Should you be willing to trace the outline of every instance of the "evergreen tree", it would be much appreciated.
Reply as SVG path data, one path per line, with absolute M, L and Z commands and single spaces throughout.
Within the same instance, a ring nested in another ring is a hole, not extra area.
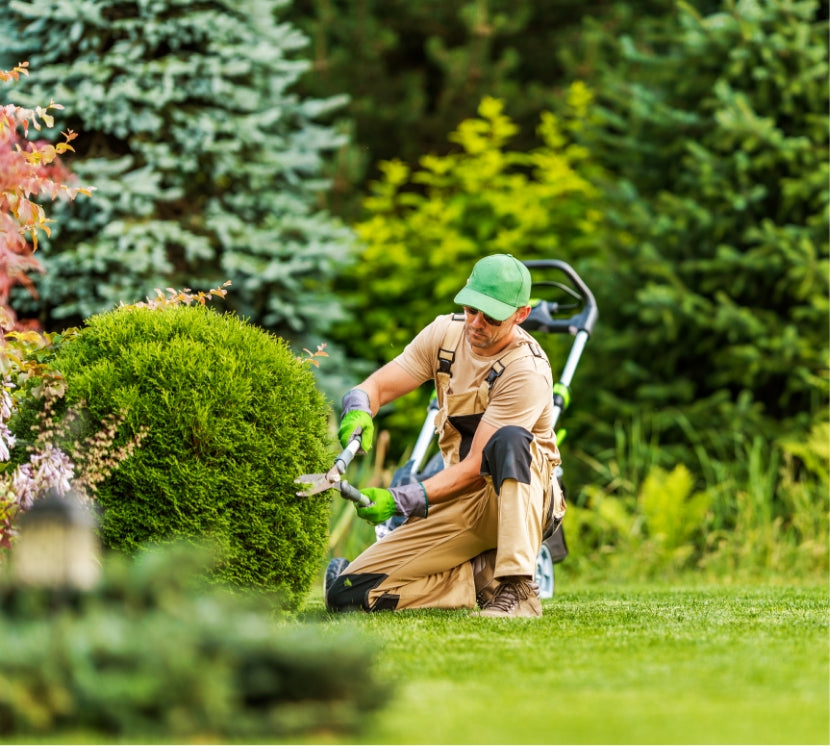
M 583 18 L 600 18 L 608 29 L 628 28 L 633 22 L 631 3 L 604 0 L 587 4 L 579 0 L 369 0 L 294 0 L 288 16 L 309 34 L 313 43 L 314 72 L 301 80 L 302 89 L 318 97 L 346 91 L 350 96 L 347 115 L 355 144 L 340 151 L 331 204 L 338 214 L 361 217 L 358 190 L 370 179 L 383 177 L 376 165 L 393 157 L 414 166 L 423 154 L 446 155 L 452 147 L 446 138 L 461 122 L 474 116 L 484 96 L 499 98 L 519 127 L 514 148 L 525 151 L 540 145 L 533 132 L 543 111 L 554 109 L 563 98 L 570 62 L 566 53 L 575 46 Z M 637 4 L 636 14 L 662 15 L 672 10 L 673 0 L 644 0 Z M 578 61 L 582 74 L 594 64 L 591 53 Z
M 21 103 L 54 99 L 66 108 L 58 126 L 79 131 L 73 168 L 81 181 L 97 187 L 92 199 L 55 213 L 56 227 L 39 255 L 47 271 L 38 284 L 40 300 L 36 310 L 46 329 L 64 326 L 119 303 L 136 301 L 163 287 L 204 289 L 231 280 L 228 304 L 243 316 L 289 337 L 321 329 L 338 313 L 337 302 L 324 290 L 351 241 L 351 232 L 316 206 L 319 193 L 329 185 L 321 176 L 324 159 L 343 141 L 324 120 L 344 99 L 304 99 L 289 91 L 309 64 L 301 57 L 308 40 L 293 25 L 274 19 L 287 0 L 101 0 L 97 2 L 34 0 L 11 3 L 0 20 L 5 59 L 28 61 L 34 74 L 11 89 L 9 97 Z
M 614 175 L 608 185 L 613 231 L 603 259 L 592 273 L 603 318 L 594 352 L 602 369 L 594 368 L 596 428 L 608 427 L 618 415 L 653 412 L 664 442 L 686 442 L 676 427 L 680 411 L 709 448 L 726 447 L 736 433 L 763 433 L 769 437 L 806 431 L 812 420 L 826 418 L 828 346 L 828 76 L 826 7 L 812 0 L 724 0 L 719 11 L 705 16 L 684 2 L 671 22 L 642 24 L 636 37 L 613 38 L 598 29 L 584 39 L 602 52 L 595 85 L 599 95 L 598 128 L 585 128 L 592 154 Z

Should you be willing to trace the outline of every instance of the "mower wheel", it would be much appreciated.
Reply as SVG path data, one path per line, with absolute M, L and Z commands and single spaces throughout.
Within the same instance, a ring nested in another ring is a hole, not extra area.
M 546 543 L 543 543 L 537 556 L 536 562 L 535 581 L 538 585 L 540 590 L 540 597 L 543 599 L 548 599 L 553 597 L 555 584 L 554 573 L 554 564 L 551 552 Z

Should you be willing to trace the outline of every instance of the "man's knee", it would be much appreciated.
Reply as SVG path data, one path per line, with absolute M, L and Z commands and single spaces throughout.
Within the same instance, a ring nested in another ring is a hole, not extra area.
M 521 483 L 530 484 L 531 476 L 531 462 L 532 458 L 531 447 L 533 436 L 528 430 L 519 426 L 505 426 L 496 431 L 485 446 L 483 451 L 481 473 L 490 475 L 493 480 L 494 487 L 498 495 L 505 479 L 513 479 Z
M 333 611 L 342 611 L 359 610 L 370 611 L 388 607 L 369 604 L 369 593 L 387 578 L 387 574 L 379 574 L 361 573 L 351 574 L 345 572 L 340 574 L 326 591 L 326 607 Z

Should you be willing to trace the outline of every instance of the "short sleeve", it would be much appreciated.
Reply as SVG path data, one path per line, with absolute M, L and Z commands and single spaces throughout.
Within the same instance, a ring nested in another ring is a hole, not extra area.
M 439 316 L 435 319 L 413 338 L 413 339 L 393 361 L 399 365 L 412 377 L 422 383 L 433 379 L 437 365 L 437 356 L 448 326 L 452 318 L 451 314 Z

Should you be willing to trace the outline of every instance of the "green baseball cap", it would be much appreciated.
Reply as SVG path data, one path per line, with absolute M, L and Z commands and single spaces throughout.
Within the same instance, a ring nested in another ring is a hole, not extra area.
M 524 264 L 509 254 L 495 254 L 481 259 L 476 263 L 466 284 L 455 297 L 454 301 L 459 304 L 472 307 L 495 319 L 502 321 L 511 316 L 517 309 L 528 305 L 531 291 L 531 279 L 530 272 Z

